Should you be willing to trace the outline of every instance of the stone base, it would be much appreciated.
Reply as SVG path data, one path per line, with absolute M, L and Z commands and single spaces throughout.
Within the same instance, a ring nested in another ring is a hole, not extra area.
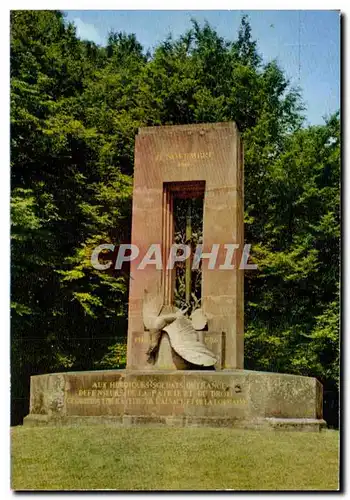
M 30 413 L 24 420 L 24 425 L 75 425 L 108 424 L 119 426 L 133 426 L 138 425 L 184 427 L 225 427 L 279 429 L 317 431 L 326 425 L 322 417 L 322 386 L 316 379 L 292 375 L 241 370 L 219 371 L 194 370 L 145 372 L 129 370 L 106 370 L 102 371 L 75 372 L 41 375 L 31 377 Z
M 24 423 L 26 427 L 47 426 L 61 426 L 110 425 L 118 427 L 132 427 L 136 426 L 159 427 L 222 427 L 268 430 L 301 431 L 308 431 L 317 432 L 328 426 L 325 421 L 321 419 L 279 419 L 269 418 L 252 420 L 204 417 L 200 418 L 193 417 L 189 418 L 161 417 L 153 417 L 149 416 L 137 417 L 128 416 L 118 417 L 112 417 L 102 416 L 98 417 L 64 416 L 58 419 L 44 415 L 30 414 L 24 418 Z

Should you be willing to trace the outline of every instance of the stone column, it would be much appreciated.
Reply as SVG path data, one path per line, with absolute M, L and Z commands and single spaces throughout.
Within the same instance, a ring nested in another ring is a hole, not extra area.
M 199 181 L 204 188 L 203 242 L 203 252 L 210 252 L 213 244 L 220 245 L 215 269 L 208 269 L 208 259 L 203 259 L 202 302 L 205 313 L 209 316 L 208 327 L 209 331 L 224 335 L 222 368 L 227 369 L 243 368 L 243 270 L 238 269 L 244 242 L 243 229 L 243 151 L 239 132 L 234 122 L 224 123 L 140 128 L 136 138 L 132 230 L 132 243 L 140 247 L 140 256 L 131 263 L 127 367 L 135 369 L 153 369 L 146 361 L 146 352 L 148 345 L 148 332 L 144 332 L 142 316 L 142 305 L 144 288 L 157 287 L 163 290 L 165 303 L 171 302 L 173 284 L 170 272 L 158 270 L 152 264 L 142 270 L 136 268 L 151 244 L 160 243 L 162 247 L 162 257 L 167 259 L 168 247 L 172 240 L 173 225 L 171 196 L 169 196 L 169 186 L 175 185 L 177 190 Z M 225 260 L 226 252 L 224 244 L 238 243 L 240 251 L 236 251 L 235 268 L 228 270 L 219 269 Z

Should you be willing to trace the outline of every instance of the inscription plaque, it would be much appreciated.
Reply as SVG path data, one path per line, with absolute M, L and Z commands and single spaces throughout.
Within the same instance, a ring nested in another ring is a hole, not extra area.
M 178 382 L 170 381 L 163 381 L 150 380 L 146 381 L 115 381 L 105 382 L 97 381 L 92 383 L 90 387 L 86 388 L 76 388 L 74 392 L 67 395 L 67 403 L 74 404 L 108 404 L 106 405 L 119 404 L 124 399 L 127 404 L 134 404 L 138 405 L 144 403 L 156 405 L 162 405 L 167 404 L 197 406 L 234 405 L 246 404 L 247 402 L 242 395 L 243 391 L 241 385 L 237 383 L 229 386 L 226 384 L 218 382 L 198 381 L 187 381 L 183 380 Z

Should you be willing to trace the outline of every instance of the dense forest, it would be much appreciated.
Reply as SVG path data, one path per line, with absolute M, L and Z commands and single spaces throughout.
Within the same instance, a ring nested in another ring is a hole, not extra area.
M 232 40 L 224 40 L 208 23 L 201 26 L 193 19 L 191 29 L 175 40 L 170 36 L 151 53 L 145 51 L 133 34 L 111 32 L 104 48 L 78 38 L 74 25 L 67 23 L 60 11 L 12 11 L 11 19 L 11 382 L 13 423 L 19 423 L 28 410 L 29 375 L 58 371 L 124 367 L 127 325 L 128 275 L 117 271 L 97 271 L 90 264 L 91 251 L 100 243 L 130 242 L 134 137 L 139 126 L 229 121 L 235 121 L 243 136 L 245 148 L 245 237 L 259 270 L 245 273 L 245 368 L 316 376 L 324 385 L 325 391 L 337 393 L 339 380 L 340 155 L 340 126 L 338 113 L 325 119 L 324 125 L 305 127 L 302 94 L 292 87 L 276 61 L 264 62 L 252 35 L 249 20 L 243 16 L 238 33 L 232 33 Z

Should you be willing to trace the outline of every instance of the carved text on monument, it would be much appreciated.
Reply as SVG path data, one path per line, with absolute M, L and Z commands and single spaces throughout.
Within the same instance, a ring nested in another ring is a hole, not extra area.
M 170 160 L 174 161 L 179 160 L 198 160 L 209 159 L 213 157 L 214 156 L 212 151 L 199 151 L 201 152 L 181 153 L 175 153 L 157 154 L 155 158 L 156 161 L 166 161 Z
M 150 380 L 146 381 L 117 381 L 109 382 L 101 381 L 95 382 L 88 388 L 80 388 L 76 389 L 76 393 L 71 395 L 66 401 L 71 404 L 99 404 L 116 405 L 120 404 L 133 405 L 151 404 L 158 405 L 218 406 L 231 405 L 243 405 L 247 403 L 246 399 L 242 395 L 242 388 L 240 384 L 228 386 L 224 382 L 194 381 L 165 381 Z

